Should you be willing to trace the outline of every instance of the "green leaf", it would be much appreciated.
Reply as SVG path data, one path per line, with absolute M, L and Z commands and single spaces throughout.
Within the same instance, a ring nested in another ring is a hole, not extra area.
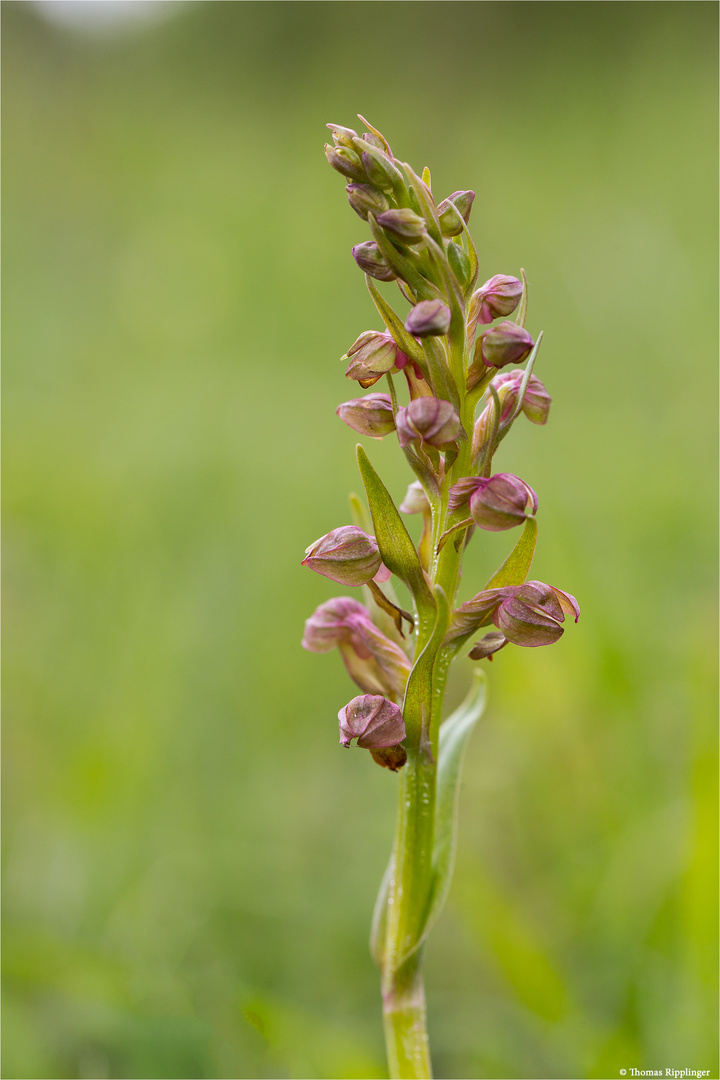
M 439 742 L 434 844 L 433 849 L 433 883 L 427 915 L 419 944 L 425 939 L 438 917 L 444 905 L 450 888 L 457 836 L 458 796 L 463 754 L 471 732 L 484 711 L 486 699 L 486 680 L 482 669 L 476 668 L 473 675 L 473 683 L 464 702 L 440 727 Z
M 438 244 L 442 245 L 442 236 L 437 212 L 433 198 L 429 188 L 417 175 L 409 164 L 397 161 L 397 164 L 409 186 L 411 186 L 425 221 L 429 233 Z
M 415 661 L 408 679 L 402 709 L 407 731 L 406 748 L 422 748 L 431 755 L 429 732 L 433 702 L 433 674 L 435 663 L 449 624 L 450 612 L 447 598 L 441 586 L 437 585 L 435 589 L 437 612 L 432 634 Z
M 532 351 L 529 356 L 526 368 L 519 388 L 517 401 L 511 415 L 503 425 L 496 439 L 497 446 L 506 437 L 514 423 L 520 414 L 522 406 L 532 372 L 543 337 L 544 331 L 540 331 Z
M 372 526 L 368 512 L 364 504 L 358 495 L 354 492 L 349 494 L 349 501 L 353 523 L 357 527 L 369 534 L 372 530 Z
M 515 321 L 519 325 L 524 328 L 528 304 L 528 284 L 526 274 L 523 268 L 520 269 L 521 277 L 523 284 L 523 289 Z
M 521 535 L 513 550 L 485 586 L 485 590 L 507 586 L 515 586 L 524 584 L 530 569 L 534 554 L 537 538 L 537 523 L 535 517 L 528 517 Z
M 384 966 L 386 930 L 387 926 L 388 904 L 390 885 L 393 877 L 395 857 L 393 852 L 383 876 L 373 911 L 370 936 L 370 949 L 371 955 L 378 968 L 382 971 Z
M 414 597 L 421 623 L 420 633 L 423 634 L 423 628 L 434 622 L 435 601 L 425 578 L 418 554 L 411 538 L 389 493 L 371 464 L 363 447 L 357 444 L 357 459 L 373 521 L 375 537 L 385 566 L 405 582 Z

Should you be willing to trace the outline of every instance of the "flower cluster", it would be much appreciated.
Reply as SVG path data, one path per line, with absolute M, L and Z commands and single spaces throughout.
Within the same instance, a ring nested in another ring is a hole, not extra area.
M 395 157 L 384 135 L 365 122 L 367 133 L 329 123 L 333 143 L 324 146 L 329 164 L 346 179 L 349 205 L 369 228 L 371 237 L 353 246 L 352 256 L 362 271 L 384 327 L 363 332 L 342 357 L 346 377 L 366 390 L 386 378 L 387 392 L 372 392 L 341 403 L 336 410 L 341 420 L 360 435 L 379 440 L 394 433 L 415 478 L 398 510 L 423 516 L 422 539 L 414 546 L 388 493 L 368 463 L 363 474 L 375 536 L 366 520 L 332 530 L 309 547 L 302 564 L 344 586 L 365 587 L 365 603 L 344 597 L 325 602 L 307 621 L 303 646 L 318 653 L 338 647 L 350 675 L 363 693 L 339 712 L 341 743 L 369 749 L 380 763 L 394 770 L 405 761 L 404 689 L 436 618 L 438 589 L 450 604 L 451 614 L 437 638 L 438 653 L 445 649 L 448 663 L 471 634 L 492 623 L 496 627 L 471 648 L 472 659 L 489 659 L 509 643 L 529 648 L 554 643 L 562 634 L 566 614 L 579 618 L 578 604 L 569 593 L 527 578 L 535 545 L 538 498 L 530 484 L 512 473 L 492 471 L 493 456 L 521 413 L 534 424 L 546 424 L 551 400 L 545 386 L 532 372 L 539 343 L 526 329 L 527 295 L 526 278 L 496 273 L 479 286 L 479 259 L 468 228 L 475 193 L 462 189 L 436 203 L 428 169 L 421 176 Z M 453 611 L 463 550 L 476 529 L 494 532 L 523 527 L 522 539 L 485 588 Z M 397 607 L 393 593 L 380 589 L 393 573 L 410 588 L 416 608 L 415 619 Z M 407 309 L 400 315 L 378 289 L 377 282 L 394 282 Z M 403 617 L 415 626 L 415 641 L 403 638 Z M 395 377 L 407 384 L 407 400 L 401 403 Z

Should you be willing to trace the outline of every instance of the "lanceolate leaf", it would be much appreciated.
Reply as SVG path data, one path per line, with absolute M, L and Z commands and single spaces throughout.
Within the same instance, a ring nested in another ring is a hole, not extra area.
M 535 517 L 528 517 L 521 535 L 515 546 L 507 558 L 485 586 L 485 590 L 510 586 L 524 585 L 533 559 L 537 538 L 537 523 Z
M 425 578 L 417 551 L 401 517 L 387 490 L 374 469 L 362 446 L 357 444 L 357 458 L 373 521 L 375 537 L 385 566 L 405 582 L 414 597 L 422 625 L 420 632 L 434 621 L 435 601 Z
M 484 711 L 486 696 L 486 679 L 481 669 L 475 668 L 472 685 L 464 703 L 440 726 L 436 801 L 435 834 L 433 849 L 433 883 L 427 916 L 421 940 L 425 938 L 436 921 L 444 905 L 450 888 L 457 835 L 458 795 L 463 754 L 471 732 Z
M 378 968 L 382 971 L 384 966 L 389 891 L 394 871 L 395 856 L 393 851 L 383 877 L 374 907 L 370 935 L 370 952 Z
M 412 188 L 430 234 L 438 244 L 442 244 L 442 237 L 436 208 L 432 196 L 428 187 L 407 163 L 397 162 L 398 166 L 405 176 L 406 181 Z

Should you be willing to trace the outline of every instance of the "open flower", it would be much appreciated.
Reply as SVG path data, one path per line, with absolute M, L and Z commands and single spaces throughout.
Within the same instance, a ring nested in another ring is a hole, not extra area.
M 577 623 L 580 613 L 576 599 L 571 595 L 539 581 L 530 581 L 520 586 L 510 586 L 482 591 L 455 611 L 445 640 L 446 644 L 469 635 L 492 621 L 509 642 L 525 647 L 536 647 L 553 643 L 565 632 L 562 626 L 566 614 L 572 615 Z
M 401 648 L 383 634 L 372 621 L 369 612 L 362 603 L 346 597 L 339 597 L 321 604 L 306 622 L 302 646 L 312 652 L 325 653 L 338 646 L 349 675 L 365 694 L 380 694 L 393 700 L 402 700 L 411 667 L 408 657 Z
M 538 504 L 537 495 L 529 485 L 513 474 L 498 473 L 488 478 L 477 477 L 460 479 L 451 489 L 449 495 L 449 509 L 457 509 L 467 501 L 471 517 L 478 526 L 489 531 L 502 531 L 524 523 L 528 515 L 528 508 L 530 504 L 532 514 L 536 513 Z

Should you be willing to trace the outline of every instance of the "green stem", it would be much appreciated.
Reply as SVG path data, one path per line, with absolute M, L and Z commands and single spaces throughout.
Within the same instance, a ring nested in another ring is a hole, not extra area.
M 425 1080 L 432 1076 L 426 1021 L 425 997 L 422 972 L 423 936 L 434 884 L 433 845 L 434 841 L 438 740 L 443 698 L 451 653 L 443 648 L 440 634 L 433 660 L 431 685 L 420 706 L 420 717 L 413 717 L 414 727 L 424 734 L 419 740 L 407 740 L 408 760 L 399 777 L 399 800 L 392 875 L 388 886 L 382 969 L 385 1029 L 390 1075 L 394 1080 Z M 461 555 L 450 542 L 437 552 L 437 543 L 456 511 L 448 511 L 448 491 L 453 481 L 470 473 L 473 406 L 462 400 L 467 359 L 464 318 L 451 335 L 449 365 L 433 341 L 426 349 L 432 370 L 439 376 L 442 372 L 455 394 L 464 429 L 471 434 L 459 441 L 458 456 L 443 478 L 439 500 L 431 500 L 433 521 L 430 584 L 442 586 L 452 611 L 458 586 Z M 419 634 L 415 660 L 429 639 Z
M 399 1080 L 430 1080 L 432 1073 L 427 1032 L 425 996 L 422 972 L 422 950 L 418 949 L 398 971 L 389 985 L 383 990 L 384 1002 L 384 1021 L 390 1076 Z

